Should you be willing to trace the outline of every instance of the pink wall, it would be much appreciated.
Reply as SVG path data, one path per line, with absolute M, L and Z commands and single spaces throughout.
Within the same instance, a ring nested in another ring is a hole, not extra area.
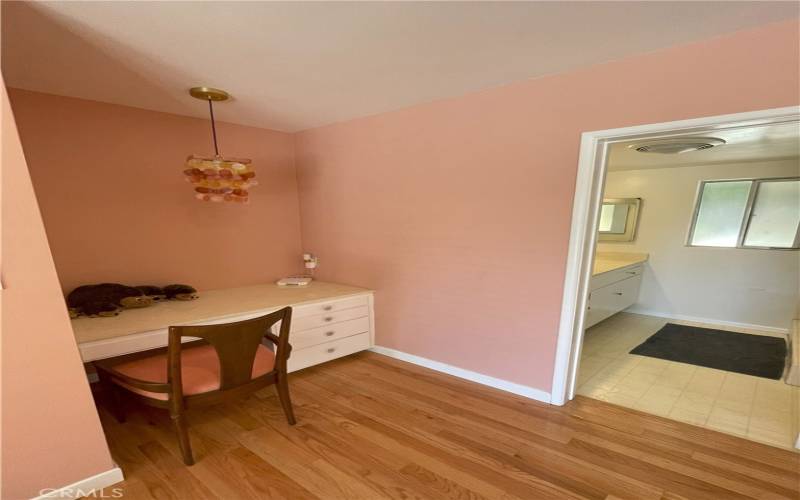
M 88 386 L 70 325 L 41 218 L 4 86 L 2 92 L 2 277 L 5 288 L 0 295 L 2 299 L 2 471 L 3 480 L 0 497 L 11 500 L 38 496 L 42 488 L 57 488 L 111 469 L 113 465 Z
M 252 158 L 260 184 L 252 192 L 250 205 L 205 203 L 195 200 L 190 186 L 184 182 L 182 172 L 186 156 L 193 153 L 212 154 L 209 121 L 90 101 L 12 89 L 10 96 L 61 283 L 66 292 L 81 284 L 106 281 L 139 284 L 189 283 L 202 290 L 263 283 L 300 270 L 301 260 L 299 217 L 292 137 L 286 133 L 224 123 L 217 124 L 221 150 L 227 155 Z
M 787 22 L 558 75 L 527 81 L 464 96 L 302 132 L 295 136 L 304 247 L 321 255 L 320 277 L 376 288 L 377 344 L 548 391 L 551 385 L 580 136 L 587 131 L 784 106 L 799 103 L 798 22 Z

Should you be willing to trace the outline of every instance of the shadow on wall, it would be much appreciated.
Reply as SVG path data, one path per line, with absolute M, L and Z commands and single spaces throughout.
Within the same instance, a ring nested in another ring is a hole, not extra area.
M 8 86 L 78 97 L 105 102 L 113 102 L 102 88 L 93 87 L 80 92 L 74 91 L 85 87 L 99 72 L 116 75 L 114 94 L 122 88 L 132 101 L 146 102 L 155 96 L 160 100 L 165 98 L 175 101 L 185 102 L 186 110 L 195 112 L 196 103 L 187 94 L 185 99 L 177 99 L 162 82 L 147 75 L 172 74 L 174 79 L 184 82 L 195 82 L 197 77 L 180 73 L 174 68 L 169 67 L 84 26 L 80 34 L 68 29 L 60 15 L 48 11 L 47 5 L 30 2 L 2 2 L 2 64 L 3 74 Z M 80 66 L 68 65 L 66 54 L 82 54 Z M 33 56 L 43 52 L 52 55 L 45 64 Z M 60 92 L 53 89 L 65 89 Z

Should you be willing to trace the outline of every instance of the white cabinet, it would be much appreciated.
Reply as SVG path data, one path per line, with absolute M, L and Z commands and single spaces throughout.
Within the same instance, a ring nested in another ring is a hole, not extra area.
M 334 300 L 294 307 L 289 342 L 293 347 L 288 363 L 288 371 L 291 372 L 371 348 L 373 344 L 373 298 L 371 293 L 344 299 Z
M 637 301 L 641 281 L 642 265 L 638 264 L 600 274 L 592 277 L 590 281 L 590 293 L 587 305 L 587 311 L 583 327 L 588 328 L 613 315 L 633 305 Z

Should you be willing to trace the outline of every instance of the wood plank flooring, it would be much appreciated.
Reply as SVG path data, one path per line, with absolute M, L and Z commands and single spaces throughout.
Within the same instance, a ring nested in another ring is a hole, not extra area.
M 546 405 L 375 354 L 365 352 L 289 375 L 298 425 L 288 427 L 272 387 L 236 404 L 188 414 L 197 465 L 184 467 L 167 414 L 142 407 L 129 407 L 127 423 L 117 423 L 101 405 L 100 414 L 114 458 L 122 468 L 127 479 L 114 487 L 123 488 L 123 499 L 278 499 L 435 499 L 439 498 L 496 499 L 596 498 L 675 499 L 800 498 L 800 454 L 581 397 L 562 408 Z

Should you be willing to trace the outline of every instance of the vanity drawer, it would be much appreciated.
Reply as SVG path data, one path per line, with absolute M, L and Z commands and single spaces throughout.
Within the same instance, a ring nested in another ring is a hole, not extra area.
M 322 314 L 363 306 L 368 306 L 368 296 L 363 295 L 337 300 L 317 303 L 293 307 L 293 318 Z
M 592 291 L 588 301 L 588 308 L 585 320 L 585 327 L 587 328 L 631 306 L 637 301 L 639 288 L 641 281 L 641 275 L 636 275 L 601 288 Z
M 369 316 L 369 309 L 367 305 L 358 307 L 328 312 L 316 315 L 297 318 L 293 318 L 291 331 L 294 333 L 343 322 L 350 320 Z
M 355 319 L 325 326 L 297 332 L 292 332 L 290 336 L 290 342 L 294 349 L 302 349 L 319 344 L 336 340 L 354 335 L 370 331 L 370 322 L 368 317 L 363 317 Z
M 590 279 L 590 290 L 593 291 L 623 280 L 641 275 L 643 270 L 643 265 L 638 265 L 619 269 L 611 271 L 594 276 Z
M 290 372 L 302 369 L 309 366 L 315 365 L 361 351 L 368 349 L 370 346 L 370 337 L 369 333 L 363 333 L 302 349 L 293 349 L 290 357 L 288 361 L 288 371 Z

